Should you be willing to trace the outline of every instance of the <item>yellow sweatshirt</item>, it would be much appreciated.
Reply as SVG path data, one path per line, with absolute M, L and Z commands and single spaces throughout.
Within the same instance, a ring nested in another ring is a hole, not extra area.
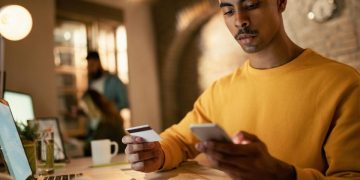
M 330 177 L 356 177 L 360 179 L 360 76 L 358 72 L 350 67 L 323 57 L 307 48 L 300 56 L 285 65 L 271 69 L 263 70 L 254 69 L 247 62 L 233 73 L 217 81 L 201 95 L 195 103 L 193 108 L 180 123 L 172 126 L 161 134 L 162 138 L 161 145 L 165 154 L 165 162 L 163 168 L 168 169 L 176 167 L 183 161 L 189 158 L 194 158 L 198 153 L 193 146 L 197 141 L 189 129 L 189 125 L 193 123 L 217 123 L 231 136 L 241 130 L 257 135 L 267 146 L 271 155 L 295 166 L 298 180 L 321 179 Z

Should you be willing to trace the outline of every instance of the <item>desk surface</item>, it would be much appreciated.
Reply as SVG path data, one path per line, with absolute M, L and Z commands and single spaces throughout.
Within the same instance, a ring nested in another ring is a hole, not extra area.
M 169 171 L 158 172 L 148 173 L 144 173 L 132 170 L 129 164 L 125 163 L 124 164 L 120 163 L 115 165 L 102 167 L 92 167 L 92 162 L 91 158 L 81 158 L 77 159 L 72 159 L 70 163 L 65 166 L 65 167 L 60 169 L 56 169 L 56 173 L 73 172 L 83 172 L 90 175 L 94 178 L 105 179 L 120 179 L 135 180 L 145 179 L 149 180 L 168 179 L 219 179 L 223 180 L 230 179 L 224 172 L 201 165 L 196 162 L 198 161 L 189 161 L 182 163 L 180 167 Z M 112 162 L 125 162 L 125 155 L 119 155 L 113 158 Z

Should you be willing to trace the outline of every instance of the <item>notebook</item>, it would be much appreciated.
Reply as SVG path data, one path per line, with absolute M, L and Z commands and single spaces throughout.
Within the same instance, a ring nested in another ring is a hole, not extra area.
M 23 146 L 21 142 L 20 137 L 16 129 L 15 123 L 10 108 L 6 105 L 0 102 L 0 145 L 6 164 L 8 170 L 10 174 L 15 180 L 36 179 L 42 180 L 42 179 L 46 180 L 57 179 L 55 180 L 70 179 L 76 179 L 79 177 L 85 179 L 113 179 L 111 178 L 120 179 L 128 179 L 129 177 L 120 171 L 106 173 L 105 174 L 103 170 L 93 171 L 89 173 L 79 173 L 81 172 L 76 173 L 66 174 L 47 176 L 40 176 L 36 178 L 32 174 Z

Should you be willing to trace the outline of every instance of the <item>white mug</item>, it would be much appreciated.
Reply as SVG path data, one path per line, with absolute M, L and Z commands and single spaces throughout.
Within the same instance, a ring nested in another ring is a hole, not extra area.
M 95 140 L 91 141 L 91 146 L 92 160 L 94 165 L 99 164 L 103 164 L 110 163 L 113 156 L 114 157 L 118 152 L 118 145 L 115 141 L 111 141 L 108 139 L 104 139 L 100 140 Z M 114 146 L 115 148 L 114 152 L 112 154 L 111 151 L 111 146 Z

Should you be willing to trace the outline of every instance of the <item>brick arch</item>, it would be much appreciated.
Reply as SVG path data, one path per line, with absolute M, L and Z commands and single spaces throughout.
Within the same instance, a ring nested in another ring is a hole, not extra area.
M 196 48 L 199 33 L 203 26 L 215 15 L 218 10 L 214 7 L 202 13 L 202 15 L 194 19 L 187 28 L 180 32 L 179 31 L 169 47 L 169 49 L 165 57 L 164 64 L 161 70 L 163 106 L 162 104 L 163 118 L 163 130 L 173 124 L 177 123 L 184 117 L 185 113 L 190 110 L 195 99 L 200 93 L 197 81 L 197 63 L 198 59 L 196 58 L 199 52 L 189 55 L 188 51 L 199 51 L 193 48 Z M 191 77 L 191 82 L 183 82 L 182 74 L 189 73 L 187 77 Z M 190 67 L 191 71 L 185 70 L 185 66 Z M 183 93 L 184 90 L 190 92 L 186 93 Z M 189 57 L 193 58 L 195 59 L 189 59 Z M 187 88 L 183 87 L 187 86 Z

